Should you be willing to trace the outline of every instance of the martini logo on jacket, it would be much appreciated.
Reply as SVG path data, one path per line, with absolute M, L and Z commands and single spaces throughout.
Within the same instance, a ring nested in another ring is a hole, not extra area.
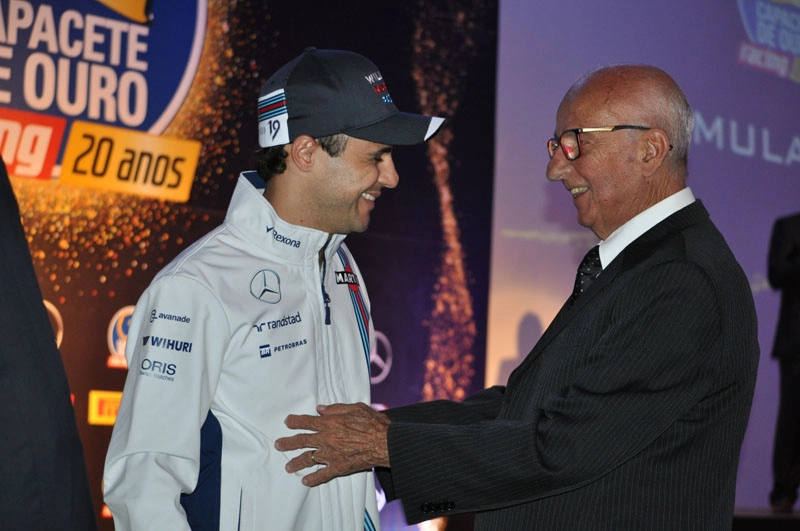
M 345 284 L 359 286 L 358 277 L 351 271 L 335 271 L 336 281 L 337 284 Z
M 344 271 L 335 271 L 335 277 L 337 285 L 347 284 L 351 291 L 355 292 L 359 292 L 359 281 L 357 276 L 352 270 L 351 266 L 347 264 Z

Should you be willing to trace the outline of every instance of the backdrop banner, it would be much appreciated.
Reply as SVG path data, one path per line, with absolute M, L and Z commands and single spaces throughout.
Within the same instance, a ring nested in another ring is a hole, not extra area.
M 396 148 L 393 157 L 401 177 L 400 187 L 382 195 L 368 233 L 347 239 L 368 284 L 378 341 L 372 354 L 373 399 L 378 408 L 442 397 L 460 399 L 483 386 L 492 192 L 497 1 L 406 2 L 380 5 L 365 2 L 315 3 L 202 0 L 55 0 L 0 0 L 0 153 L 11 175 L 34 263 L 68 377 L 101 529 L 114 528 L 100 495 L 103 464 L 127 369 L 123 351 L 134 303 L 156 273 L 190 243 L 221 223 L 239 171 L 252 169 L 251 156 L 257 148 L 257 101 L 261 82 L 308 46 L 348 49 L 363 54 L 378 65 L 399 108 L 449 118 L 447 129 L 426 145 Z M 383 529 L 407 528 L 397 503 L 382 507 Z
M 771 455 L 777 409 L 778 365 L 770 357 L 779 297 L 766 281 L 767 254 L 772 224 L 776 218 L 800 210 L 800 4 L 795 0 L 678 0 L 666 3 L 609 0 L 594 3 L 574 0 L 547 3 L 512 0 L 500 4 L 495 183 L 486 383 L 504 382 L 510 370 L 528 352 L 571 292 L 575 268 L 596 238 L 577 224 L 575 209 L 562 184 L 548 182 L 544 176 L 548 158 L 545 141 L 554 135 L 556 109 L 565 92 L 578 77 L 596 67 L 617 63 L 648 63 L 668 71 L 684 90 L 694 111 L 695 129 L 689 156 L 689 187 L 705 205 L 749 277 L 759 317 L 759 337 L 762 354 L 750 422 L 741 453 L 736 500 L 737 508 L 767 508 L 771 479 Z

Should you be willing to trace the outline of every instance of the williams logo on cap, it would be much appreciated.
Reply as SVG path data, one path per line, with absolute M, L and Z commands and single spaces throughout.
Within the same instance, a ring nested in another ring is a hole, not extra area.
M 421 143 L 429 139 L 438 131 L 444 120 L 436 117 L 400 112 L 393 102 L 382 74 L 370 60 L 356 53 L 338 50 L 319 50 L 310 48 L 282 67 L 262 85 L 258 102 L 259 144 L 263 148 L 291 143 L 300 135 L 308 135 L 316 139 L 339 134 L 387 145 L 405 145 Z

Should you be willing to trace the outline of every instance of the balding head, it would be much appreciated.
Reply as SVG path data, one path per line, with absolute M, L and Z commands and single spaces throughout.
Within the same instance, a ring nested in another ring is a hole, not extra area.
M 610 117 L 624 117 L 632 123 L 644 124 L 662 129 L 667 133 L 673 150 L 670 156 L 677 172 L 685 179 L 687 171 L 688 152 L 693 128 L 693 118 L 692 111 L 683 92 L 671 76 L 655 66 L 626 64 L 602 67 L 587 74 L 576 81 L 566 94 L 559 109 L 572 104 L 578 99 L 586 98 L 596 109 L 600 108 Z

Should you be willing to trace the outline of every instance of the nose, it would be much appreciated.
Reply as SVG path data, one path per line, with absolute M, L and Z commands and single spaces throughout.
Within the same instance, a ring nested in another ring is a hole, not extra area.
M 546 168 L 546 178 L 551 181 L 555 181 L 562 180 L 564 172 L 568 162 L 561 149 L 557 149 L 553 156 L 549 161 Z
M 395 167 L 391 154 L 385 155 L 380 167 L 379 179 L 378 180 L 384 187 L 392 189 L 396 187 L 399 183 L 399 175 Z

